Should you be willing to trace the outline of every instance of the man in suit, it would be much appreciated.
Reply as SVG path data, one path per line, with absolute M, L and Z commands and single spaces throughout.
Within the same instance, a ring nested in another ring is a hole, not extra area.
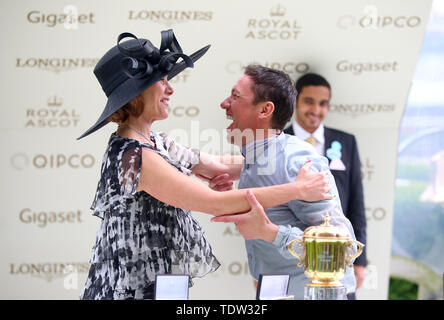
M 356 140 L 354 136 L 345 132 L 323 126 L 323 121 L 328 112 L 331 95 L 331 87 L 327 80 L 318 74 L 308 73 L 299 78 L 296 83 L 297 96 L 295 118 L 289 127 L 284 130 L 285 133 L 295 135 L 313 145 L 318 153 L 327 157 L 330 169 L 335 179 L 339 194 L 343 211 L 352 224 L 357 240 L 364 244 L 366 243 L 366 221 L 361 174 L 360 160 Z M 355 260 L 354 268 L 358 289 L 365 277 L 365 268 L 367 264 L 365 247 L 363 253 Z

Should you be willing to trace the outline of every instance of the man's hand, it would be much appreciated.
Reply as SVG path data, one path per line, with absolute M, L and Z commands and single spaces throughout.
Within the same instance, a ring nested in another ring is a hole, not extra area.
M 224 174 L 216 175 L 215 177 L 211 178 L 209 178 L 199 174 L 196 174 L 196 178 L 197 177 L 208 182 L 211 189 L 215 191 L 226 191 L 233 190 L 234 188 L 234 181 L 230 178 L 229 174 Z
M 330 194 L 330 182 L 327 171 L 321 172 L 309 172 L 312 165 L 311 161 L 307 161 L 300 169 L 295 181 L 299 186 L 300 200 L 308 201 L 310 202 L 322 200 L 332 200 L 335 196 Z
M 266 215 L 262 206 L 258 201 L 251 190 L 247 190 L 246 197 L 251 207 L 250 211 L 240 214 L 218 216 L 211 219 L 214 222 L 234 222 L 240 234 L 246 239 L 261 239 L 269 242 L 273 242 L 278 231 L 279 227 L 271 222 Z

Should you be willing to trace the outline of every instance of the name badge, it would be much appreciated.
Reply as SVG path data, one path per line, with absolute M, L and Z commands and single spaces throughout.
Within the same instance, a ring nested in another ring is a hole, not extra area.
M 342 147 L 341 143 L 337 141 L 333 141 L 330 148 L 326 150 L 326 156 L 331 160 L 329 166 L 330 170 L 344 171 L 347 169 L 341 159 L 342 155 L 341 151 Z

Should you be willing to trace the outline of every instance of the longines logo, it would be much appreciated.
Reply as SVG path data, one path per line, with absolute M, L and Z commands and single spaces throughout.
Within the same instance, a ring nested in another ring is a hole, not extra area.
M 343 104 L 331 104 L 329 108 L 330 112 L 348 116 L 355 118 L 359 116 L 382 113 L 390 113 L 394 112 L 396 108 L 396 104 L 392 103 L 384 104 L 386 103 L 345 103 Z
M 65 13 L 47 13 L 36 10 L 29 11 L 26 16 L 26 20 L 30 23 L 35 24 L 39 24 L 48 27 L 54 27 L 58 25 L 62 25 L 66 27 L 67 25 L 90 24 L 95 24 L 95 14 L 91 12 L 87 13 L 78 14 L 77 10 L 75 6 L 66 6 L 64 12 Z
M 45 228 L 49 224 L 67 224 L 82 223 L 83 221 L 81 218 L 82 213 L 81 210 L 63 211 L 37 211 L 30 208 L 25 208 L 20 211 L 18 216 L 20 222 L 24 224 L 28 224 L 37 226 L 41 228 Z
M 59 169 L 63 168 L 78 169 L 88 169 L 93 167 L 95 163 L 95 159 L 93 155 L 89 154 L 42 154 L 28 155 L 24 153 L 19 152 L 11 156 L 10 161 L 11 167 L 16 170 L 20 171 L 28 168 L 39 169 Z
M 78 273 L 88 273 L 89 269 L 89 263 L 56 263 L 52 262 L 32 263 L 27 263 L 26 262 L 17 264 L 15 263 L 10 263 L 9 274 L 15 276 L 30 276 L 43 279 L 51 283 L 54 279 L 66 277 L 67 274 L 75 272 Z
M 296 40 L 301 32 L 301 27 L 295 19 L 289 19 L 285 17 L 287 12 L 286 8 L 279 4 L 269 9 L 269 17 L 265 18 L 252 18 L 248 19 L 247 26 L 248 30 L 244 38 L 246 39 L 259 40 Z
M 300 74 L 304 74 L 308 72 L 310 68 L 309 64 L 305 62 L 271 62 L 267 61 L 263 62 L 252 62 L 244 63 L 240 61 L 229 61 L 226 66 L 226 71 L 231 74 L 238 74 L 242 73 L 245 67 L 250 64 L 258 64 L 267 67 L 279 70 L 285 72 L 290 75 Z
M 64 99 L 56 95 L 55 95 L 49 97 L 46 102 L 46 107 L 36 108 L 30 108 L 26 109 L 25 122 L 25 128 L 60 128 L 77 127 L 80 118 L 75 109 L 64 108 Z
M 170 26 L 175 24 L 188 22 L 193 21 L 211 21 L 213 18 L 213 11 L 200 11 L 168 10 L 130 10 L 128 18 L 130 20 L 138 20 L 149 21 L 161 24 L 166 26 Z
M 364 9 L 362 15 L 345 15 L 338 18 L 337 25 L 340 28 L 346 30 L 356 28 L 369 30 L 376 29 L 409 29 L 419 27 L 421 24 L 421 17 L 413 15 L 389 15 L 381 14 L 377 7 L 372 5 L 367 5 Z
M 94 68 L 99 60 L 98 58 L 62 58 L 58 57 L 50 58 L 40 58 L 34 57 L 24 58 L 20 57 L 16 59 L 16 68 L 35 68 L 47 71 L 50 71 L 59 74 L 60 72 L 78 69 L 85 68 Z

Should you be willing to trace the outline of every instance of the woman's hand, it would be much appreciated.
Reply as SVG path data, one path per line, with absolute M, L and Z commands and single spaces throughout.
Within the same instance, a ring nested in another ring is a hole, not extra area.
M 329 200 L 334 199 L 335 195 L 330 194 L 330 182 L 327 171 L 321 172 L 309 172 L 312 165 L 311 161 L 307 161 L 301 168 L 298 174 L 294 183 L 298 184 L 298 187 L 300 195 L 298 199 L 299 200 L 307 201 L 312 202 L 322 200 Z

